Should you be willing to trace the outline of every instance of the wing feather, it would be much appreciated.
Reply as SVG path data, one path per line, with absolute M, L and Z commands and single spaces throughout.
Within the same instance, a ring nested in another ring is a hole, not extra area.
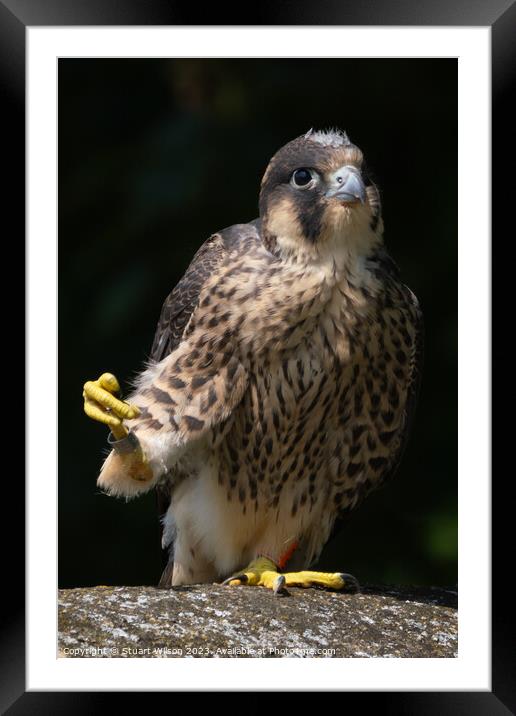
M 162 308 L 149 357 L 152 363 L 160 362 L 176 349 L 180 344 L 189 321 L 197 306 L 203 286 L 227 255 L 230 250 L 235 247 L 242 238 L 253 234 L 258 241 L 258 221 L 245 225 L 237 225 L 223 230 L 211 236 L 198 250 L 182 278 L 166 299 Z M 163 567 L 165 571 L 160 584 L 168 584 L 173 556 L 173 544 L 170 548 L 162 546 L 163 530 L 162 519 L 169 507 L 171 498 L 170 487 L 159 484 L 156 488 L 156 503 L 160 524 L 160 539 Z
M 232 249 L 236 248 L 243 239 L 252 237 L 259 242 L 259 219 L 247 224 L 238 224 L 222 230 L 212 235 L 198 250 L 182 278 L 166 299 L 163 305 L 150 354 L 151 361 L 159 362 L 177 348 L 180 343 L 187 325 L 198 304 L 200 292 L 206 282 Z
M 408 299 L 411 303 L 414 313 L 415 336 L 414 349 L 405 407 L 405 417 L 400 442 L 385 471 L 379 478 L 382 484 L 394 476 L 400 465 L 407 445 L 415 415 L 420 389 L 424 355 L 424 329 L 423 316 L 416 297 L 405 285 L 403 288 L 408 292 Z
M 424 358 L 424 327 L 423 314 L 416 296 L 408 287 L 399 281 L 400 273 L 398 266 L 384 248 L 376 256 L 380 269 L 390 280 L 394 280 L 403 294 L 414 328 L 414 347 L 411 362 L 411 368 L 407 390 L 407 396 L 405 406 L 405 418 L 400 442 L 385 471 L 380 477 L 381 484 L 394 476 L 398 469 L 407 445 L 416 410 L 420 389 Z
M 173 351 L 179 344 L 189 320 L 198 303 L 199 295 L 204 284 L 222 260 L 226 252 L 224 241 L 220 234 L 214 234 L 200 247 L 182 278 L 166 299 L 162 308 L 149 358 L 155 362 L 159 362 Z
M 409 438 L 416 410 L 420 389 L 424 357 L 424 328 L 423 315 L 417 299 L 413 292 L 399 280 L 400 274 L 399 268 L 383 248 L 374 258 L 378 268 L 377 275 L 388 282 L 393 281 L 402 293 L 404 298 L 406 308 L 411 317 L 414 329 L 414 341 L 409 373 L 403 423 L 397 443 L 385 467 L 384 471 L 376 476 L 376 487 L 382 485 L 393 477 L 400 466 Z M 338 516 L 329 539 L 335 539 L 349 515 L 350 511 L 355 509 L 366 495 L 365 492 L 353 507 L 345 507 Z

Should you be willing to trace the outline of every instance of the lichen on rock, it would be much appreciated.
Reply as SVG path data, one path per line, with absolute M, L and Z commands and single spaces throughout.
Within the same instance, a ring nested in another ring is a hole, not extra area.
M 277 598 L 267 589 L 255 587 L 225 587 L 214 583 L 181 587 L 164 590 L 151 587 L 104 587 L 59 590 L 59 624 L 58 656 L 63 657 L 171 658 L 184 657 L 298 657 L 340 658 L 453 657 L 457 657 L 457 627 L 456 594 L 453 590 L 382 587 L 368 587 L 358 594 L 346 594 L 310 589 L 292 589 L 290 597 Z

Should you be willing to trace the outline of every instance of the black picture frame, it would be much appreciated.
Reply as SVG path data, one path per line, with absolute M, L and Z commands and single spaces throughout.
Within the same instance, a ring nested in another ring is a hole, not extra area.
M 9 241 L 11 248 L 24 247 L 25 225 L 25 42 L 27 26 L 128 25 L 371 25 L 491 26 L 492 34 L 492 99 L 493 235 L 503 247 L 502 231 L 514 221 L 509 156 L 513 137 L 514 116 L 510 111 L 511 90 L 515 87 L 515 54 L 516 6 L 512 0 L 492 0 L 488 3 L 463 4 L 455 0 L 422 0 L 412 3 L 375 2 L 357 3 L 332 1 L 315 3 L 299 0 L 295 4 L 265 1 L 256 6 L 255 17 L 237 15 L 234 9 L 213 3 L 202 8 L 203 18 L 196 16 L 199 11 L 170 0 L 155 0 L 143 3 L 139 0 L 107 0 L 97 3 L 80 0 L 0 0 L 0 84 L 4 146 L 4 178 L 9 178 L 4 198 L 4 220 L 13 219 Z M 505 588 L 509 572 L 512 535 L 508 501 L 503 490 L 511 468 L 493 486 L 493 563 L 492 692 L 369 693 L 361 694 L 346 693 L 345 700 L 356 697 L 369 699 L 361 705 L 374 709 L 381 698 L 383 713 L 408 714 L 504 714 L 516 712 L 515 655 L 511 626 L 514 612 L 510 590 Z M 90 713 L 113 699 L 111 693 L 46 692 L 25 692 L 24 529 L 24 484 L 19 474 L 17 480 L 10 480 L 6 502 L 11 519 L 8 542 L 4 548 L 4 594 L 7 604 L 2 611 L 0 663 L 0 708 L 4 714 Z M 493 274 L 493 298 L 501 307 L 506 285 L 502 263 L 496 262 Z M 502 425 L 501 420 L 492 436 L 500 447 L 510 446 L 509 421 Z M 23 342 L 23 333 L 17 342 L 13 337 L 20 321 L 13 319 L 7 335 L 11 336 L 13 352 L 17 355 Z M 493 359 L 503 361 L 505 347 L 493 353 Z M 140 698 L 135 694 L 131 696 L 133 707 Z M 502 253 L 493 249 L 493 261 Z M 490 575 L 479 574 L 479 579 L 489 579 Z

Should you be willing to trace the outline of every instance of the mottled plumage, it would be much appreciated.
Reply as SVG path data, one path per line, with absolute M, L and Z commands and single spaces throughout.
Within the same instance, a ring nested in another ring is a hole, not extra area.
M 150 367 L 140 376 L 131 401 L 142 413 L 128 424 L 139 439 L 152 467 L 154 479 L 143 486 L 113 469 L 102 473 L 98 484 L 113 494 L 134 495 L 155 485 L 158 489 L 164 518 L 163 544 L 170 547 L 173 558 L 161 582 L 176 584 L 224 578 L 262 553 L 277 561 L 295 541 L 300 545 L 293 560 L 306 567 L 317 558 L 339 519 L 395 471 L 405 445 L 416 399 L 422 348 L 421 314 L 415 296 L 399 279 L 399 272 L 383 247 L 379 193 L 362 170 L 363 155 L 342 132 L 310 133 L 286 145 L 273 157 L 265 174 L 260 195 L 260 219 L 215 233 L 200 249 L 182 279 L 164 304 L 152 350 Z

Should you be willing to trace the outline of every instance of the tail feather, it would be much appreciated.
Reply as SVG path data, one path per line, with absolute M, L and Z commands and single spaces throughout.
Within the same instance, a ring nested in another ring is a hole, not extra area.
M 173 572 L 174 568 L 174 564 L 173 560 L 169 561 L 162 573 L 159 581 L 157 587 L 165 589 L 170 588 L 172 585 Z

